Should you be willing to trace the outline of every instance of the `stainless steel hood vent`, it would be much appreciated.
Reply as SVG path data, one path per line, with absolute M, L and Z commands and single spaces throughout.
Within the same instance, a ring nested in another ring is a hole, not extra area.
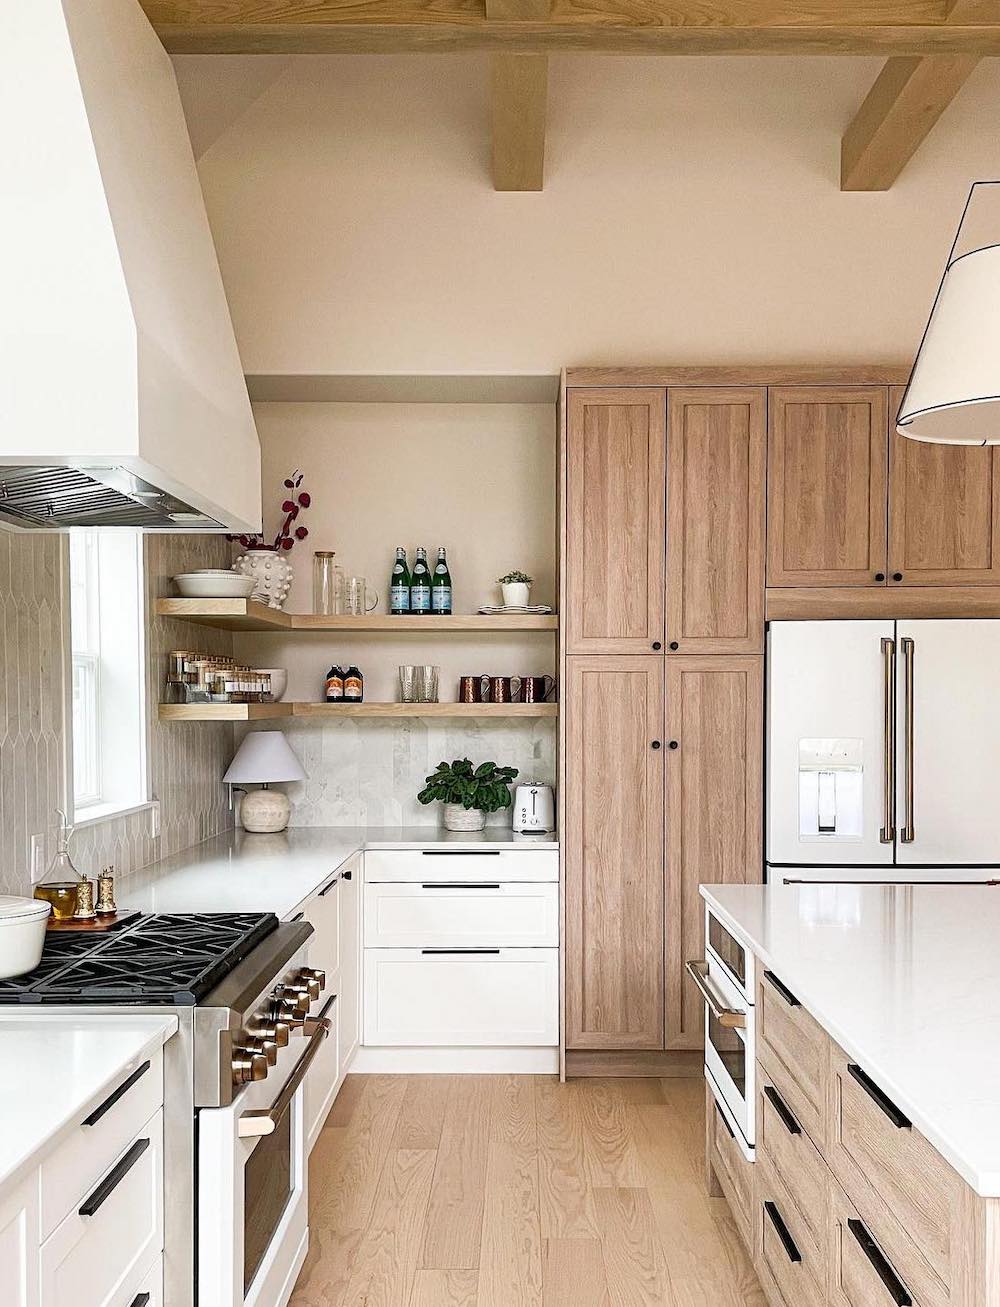
M 89 468 L 21 466 L 0 466 L 0 521 L 18 528 L 131 527 L 154 531 L 225 531 L 223 524 L 153 486 L 123 467 Z

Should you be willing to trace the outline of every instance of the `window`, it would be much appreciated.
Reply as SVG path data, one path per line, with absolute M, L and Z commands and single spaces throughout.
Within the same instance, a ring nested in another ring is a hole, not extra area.
M 145 714 L 141 536 L 133 531 L 73 531 L 70 536 L 70 605 L 72 661 L 72 739 L 74 812 L 76 821 L 96 818 L 143 804 L 147 799 L 145 756 Z

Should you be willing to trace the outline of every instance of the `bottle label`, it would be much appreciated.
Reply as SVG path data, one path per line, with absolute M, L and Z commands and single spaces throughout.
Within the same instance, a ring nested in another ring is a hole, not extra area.
M 339 677 L 329 677 L 326 681 L 325 696 L 327 701 L 338 701 L 344 698 L 344 681 Z
M 345 700 L 360 701 L 362 698 L 362 682 L 360 676 L 349 676 L 345 678 L 343 686 L 343 696 Z
M 451 588 L 448 586 L 437 586 L 433 588 L 432 598 L 434 611 L 446 613 L 451 611 Z
M 410 594 L 410 604 L 413 612 L 430 612 L 430 588 L 425 582 L 411 585 Z
M 409 587 L 404 584 L 398 584 L 394 583 L 391 587 L 390 594 L 390 603 L 392 611 L 397 612 L 405 612 L 409 611 L 410 603 L 410 598 Z

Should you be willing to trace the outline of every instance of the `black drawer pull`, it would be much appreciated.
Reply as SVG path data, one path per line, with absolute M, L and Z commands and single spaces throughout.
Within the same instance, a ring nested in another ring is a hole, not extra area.
M 718 1104 L 716 1104 L 715 1108 L 717 1116 L 721 1121 L 726 1131 L 731 1139 L 735 1141 L 735 1135 L 733 1129 Z
M 870 1232 L 860 1219 L 849 1218 L 847 1224 L 851 1233 L 882 1282 L 897 1307 L 912 1307 L 912 1299 Z
M 139 1294 L 135 1297 L 129 1307 L 147 1307 L 151 1296 L 147 1291 Z
M 454 947 L 456 948 L 439 947 L 421 948 L 421 953 L 425 955 L 474 955 L 478 954 L 497 955 L 501 952 L 500 948 Z
M 894 1125 L 897 1129 L 912 1128 L 912 1123 L 883 1092 L 867 1074 L 856 1064 L 848 1064 L 847 1068 L 850 1075 L 862 1088 Z
M 767 1084 L 763 1091 L 788 1132 L 793 1135 L 801 1135 L 801 1127 L 783 1099 L 773 1086 Z
M 345 870 L 341 875 L 342 880 L 351 881 L 353 878 L 353 870 Z
M 481 849 L 467 850 L 445 849 L 436 849 L 432 850 L 421 850 L 421 856 L 445 857 L 482 856 L 500 856 L 500 850 Z
M 340 873 L 337 873 L 318 893 L 318 897 L 323 897 L 333 890 L 339 881 L 340 877 Z
M 79 1215 L 87 1217 L 94 1215 L 117 1187 L 150 1145 L 150 1139 L 144 1138 L 136 1141 L 116 1165 L 77 1210 Z
M 150 1068 L 151 1064 L 148 1060 L 142 1064 L 125 1080 L 81 1123 L 85 1126 L 91 1127 L 106 1114 Z
M 775 976 L 773 972 L 765 970 L 764 977 L 789 1005 L 793 1007 L 801 1006 L 800 1002 L 790 990 Z
M 424 890 L 453 889 L 474 889 L 493 890 L 497 891 L 501 888 L 500 883 L 470 882 L 457 882 L 450 882 L 422 883 L 420 887 Z
M 338 994 L 332 994 L 327 1000 L 318 1014 L 318 1019 L 321 1020 L 326 1017 L 333 1005 L 337 1000 Z
M 763 1207 L 773 1226 L 783 1246 L 789 1261 L 793 1263 L 800 1263 L 802 1259 L 801 1255 L 784 1222 L 775 1204 L 770 1201 L 765 1201 Z

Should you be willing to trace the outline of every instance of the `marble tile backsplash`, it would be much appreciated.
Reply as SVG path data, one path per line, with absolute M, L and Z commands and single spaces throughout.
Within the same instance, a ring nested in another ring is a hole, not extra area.
M 377 824 L 438 826 L 441 820 L 440 805 L 423 806 L 415 799 L 427 775 L 441 762 L 469 756 L 476 764 L 488 760 L 518 768 L 521 779 L 554 784 L 556 767 L 556 723 L 550 719 L 457 719 L 453 720 L 407 719 L 346 719 L 341 722 L 284 722 L 281 728 L 306 769 L 308 780 L 284 787 L 294 805 L 290 825 L 305 826 Z M 510 810 L 491 815 L 488 824 L 509 825 Z

